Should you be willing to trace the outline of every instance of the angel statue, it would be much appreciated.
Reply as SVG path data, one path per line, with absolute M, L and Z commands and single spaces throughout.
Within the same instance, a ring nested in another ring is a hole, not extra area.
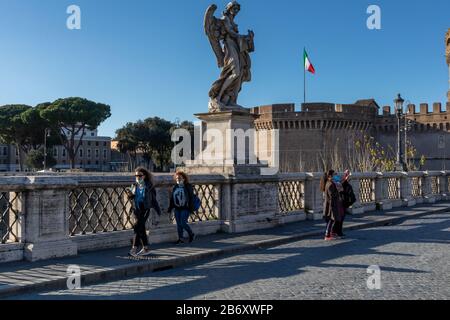
M 206 11 L 204 22 L 205 32 L 208 37 L 213 50 L 217 58 L 218 67 L 222 69 L 219 79 L 213 83 L 209 93 L 210 100 L 209 107 L 209 112 L 216 112 L 234 110 L 247 110 L 237 104 L 238 95 L 242 87 L 242 83 L 251 81 L 251 62 L 249 53 L 254 52 L 254 35 L 253 31 L 249 30 L 247 35 L 239 35 L 238 26 L 233 20 L 240 11 L 240 4 L 236 1 L 232 1 L 227 5 L 222 17 L 219 19 L 214 16 L 217 6 L 213 4 Z

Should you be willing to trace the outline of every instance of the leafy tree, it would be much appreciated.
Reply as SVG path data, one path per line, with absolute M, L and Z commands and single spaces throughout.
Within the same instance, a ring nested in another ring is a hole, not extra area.
M 160 171 L 163 171 L 165 166 L 169 165 L 171 161 L 171 151 L 173 147 L 173 144 L 171 140 L 171 133 L 174 127 L 174 124 L 166 120 L 157 117 L 145 119 L 144 124 L 147 131 L 143 136 L 144 137 L 143 142 L 142 148 L 149 151 L 152 150 L 153 157 L 156 161 L 154 162 L 157 164 Z
M 110 107 L 109 105 L 94 102 L 83 98 L 75 97 L 59 99 L 44 108 L 40 112 L 41 116 L 55 126 L 61 134 L 60 137 L 60 142 L 66 149 L 69 157 L 72 169 L 75 169 L 75 159 L 84 137 L 87 129 L 93 130 L 97 129 L 100 124 L 111 116 Z
M 23 150 L 22 145 L 24 145 L 28 137 L 28 128 L 21 118 L 21 114 L 33 108 L 27 105 L 5 105 L 0 107 L 0 141 L 5 144 L 10 144 L 15 145 L 18 151 L 18 158 L 19 162 L 20 170 L 23 171 L 23 162 L 20 150 Z
M 118 141 L 118 146 L 119 152 L 123 153 L 128 155 L 129 171 L 131 171 L 136 167 L 137 155 L 139 144 L 138 138 L 136 130 L 136 125 L 133 123 L 128 123 L 123 127 L 116 131 L 116 138 L 114 139 Z
M 39 149 L 35 150 L 31 150 L 28 154 L 26 160 L 26 165 L 30 168 L 32 168 L 38 170 L 42 170 L 44 166 L 43 167 L 44 157 L 44 153 L 42 149 Z M 56 165 L 57 163 L 56 159 L 50 154 L 52 153 L 47 152 L 46 161 L 46 168 L 50 168 Z

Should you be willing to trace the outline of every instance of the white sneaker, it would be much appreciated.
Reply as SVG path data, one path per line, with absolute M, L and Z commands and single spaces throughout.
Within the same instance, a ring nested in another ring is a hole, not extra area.
M 137 255 L 136 251 L 137 252 L 136 248 L 132 248 L 129 252 L 129 256 L 136 257 Z
M 147 256 L 151 254 L 151 250 L 149 249 L 147 250 L 143 248 L 142 251 L 141 249 L 137 255 L 140 256 Z

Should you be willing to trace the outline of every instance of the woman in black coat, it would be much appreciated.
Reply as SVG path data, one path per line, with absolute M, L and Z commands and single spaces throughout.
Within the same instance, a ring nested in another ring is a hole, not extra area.
M 148 239 L 146 231 L 146 223 L 149 217 L 151 209 L 154 209 L 158 215 L 161 215 L 160 207 L 157 201 L 155 188 L 153 182 L 153 178 L 149 171 L 144 168 L 140 167 L 135 170 L 136 183 L 132 185 L 131 189 L 127 189 L 127 193 L 130 198 L 134 200 L 134 211 L 136 222 L 133 229 L 135 234 L 133 238 L 133 244 L 130 253 L 131 256 L 146 256 L 150 254 Z M 137 254 L 137 247 L 140 243 L 142 245 L 142 249 Z
M 333 178 L 336 174 L 334 170 L 329 170 L 324 176 L 321 182 L 321 189 L 324 194 L 324 205 L 323 216 L 326 223 L 327 223 L 325 235 L 325 240 L 328 241 L 336 239 L 337 235 L 334 233 L 335 225 L 339 223 L 342 219 L 343 215 L 343 205 L 342 201 L 341 196 L 335 183 L 333 180 Z

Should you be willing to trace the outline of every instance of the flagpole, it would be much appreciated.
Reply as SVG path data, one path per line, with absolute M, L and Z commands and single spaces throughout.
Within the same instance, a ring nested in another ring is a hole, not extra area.
M 304 104 L 306 104 L 306 77 L 305 62 L 305 47 L 304 50 L 304 62 L 303 66 L 304 76 Z
M 303 67 L 304 73 L 304 105 L 306 102 L 306 75 L 305 66 Z

